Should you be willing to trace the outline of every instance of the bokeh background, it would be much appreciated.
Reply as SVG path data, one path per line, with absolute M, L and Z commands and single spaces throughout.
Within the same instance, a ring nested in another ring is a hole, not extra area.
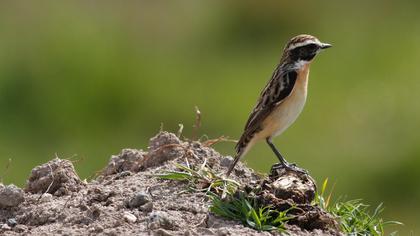
M 116 154 L 123 148 L 147 148 L 148 139 L 158 132 L 162 122 L 166 130 L 177 131 L 180 123 L 184 124 L 184 136 L 191 137 L 195 104 L 202 110 L 202 127 L 199 134 L 214 138 L 223 135 L 238 139 L 249 113 L 280 57 L 283 46 L 290 37 L 303 33 L 312 34 L 335 46 L 318 56 L 312 66 L 308 101 L 303 113 L 294 125 L 275 141 L 287 158 L 305 168 L 321 183 L 327 176 L 331 183 L 335 183 L 334 196 L 345 196 L 349 199 L 360 198 L 371 205 L 386 204 L 385 218 L 404 222 L 405 226 L 396 228 L 404 235 L 419 233 L 420 207 L 420 109 L 420 4 L 416 1 L 309 1 L 214 1 L 1 1 L 0 6 L 0 175 L 4 182 L 23 186 L 31 168 L 54 157 L 73 158 L 79 174 L 84 178 L 88 178 L 105 166 L 111 154 Z M 277 160 L 265 144 L 260 144 L 244 158 L 248 165 L 264 172 Z M 233 154 L 234 143 L 220 143 L 215 148 L 226 156 Z

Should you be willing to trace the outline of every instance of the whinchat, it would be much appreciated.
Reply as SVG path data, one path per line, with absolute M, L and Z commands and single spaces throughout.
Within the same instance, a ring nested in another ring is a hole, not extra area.
M 280 161 L 281 166 L 285 168 L 293 168 L 293 166 L 286 161 L 272 142 L 273 138 L 283 133 L 297 118 L 303 109 L 307 96 L 307 92 L 308 78 L 310 65 L 316 55 L 324 49 L 331 47 L 331 44 L 321 43 L 316 37 L 309 35 L 299 35 L 289 40 L 284 49 L 282 57 L 271 78 L 261 93 L 256 105 L 251 113 L 245 126 L 245 129 L 236 146 L 236 155 L 226 175 L 229 176 L 239 159 L 244 156 L 257 141 L 265 140 Z

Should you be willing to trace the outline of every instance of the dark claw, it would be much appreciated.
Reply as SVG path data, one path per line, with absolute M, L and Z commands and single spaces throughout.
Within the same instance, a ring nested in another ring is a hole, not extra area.
M 297 167 L 298 166 L 294 163 L 288 163 L 285 165 L 284 165 L 281 163 L 277 163 L 272 166 L 272 170 L 285 169 L 287 170 L 296 172 L 307 175 L 309 174 L 307 170 Z

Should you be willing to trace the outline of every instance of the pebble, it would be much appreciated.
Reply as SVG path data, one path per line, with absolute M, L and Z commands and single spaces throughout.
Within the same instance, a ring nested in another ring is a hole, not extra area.
M 15 218 L 9 218 L 7 221 L 7 225 L 11 227 L 15 227 L 17 224 L 17 222 Z
M 6 224 L 3 224 L 1 227 L 1 229 L 6 231 L 7 230 L 11 230 L 11 227 Z
M 0 208 L 17 206 L 22 202 L 24 201 L 24 194 L 23 190 L 19 188 L 12 184 L 10 185 L 5 186 L 2 184 L 0 184 Z
M 147 203 L 151 202 L 151 198 L 150 198 L 149 194 L 148 194 L 144 192 L 138 192 L 129 200 L 128 205 L 131 208 L 136 208 L 144 205 Z
M 152 212 L 153 210 L 153 202 L 149 202 L 139 207 L 140 210 L 144 212 Z
M 42 195 L 40 201 L 41 202 L 43 203 L 50 202 L 53 200 L 53 195 L 49 193 L 45 193 L 43 194 Z
M 174 222 L 166 212 L 160 211 L 155 211 L 151 213 L 150 212 L 148 219 L 148 227 L 151 229 L 156 229 L 161 228 L 165 229 L 170 230 L 174 228 Z
M 175 236 L 175 234 L 173 234 L 163 229 L 159 229 L 155 231 L 153 235 L 156 236 Z M 185 234 L 183 235 L 185 236 Z
M 16 232 L 21 233 L 22 233 L 28 230 L 28 227 L 24 225 L 20 224 L 19 224 L 17 225 L 12 229 Z
M 233 161 L 233 158 L 230 156 L 225 156 L 227 157 L 223 157 L 220 162 L 220 166 L 225 167 L 229 167 Z
M 130 223 L 135 223 L 137 220 L 136 216 L 135 216 L 132 214 L 128 212 L 124 212 L 124 215 L 123 216 L 126 221 Z

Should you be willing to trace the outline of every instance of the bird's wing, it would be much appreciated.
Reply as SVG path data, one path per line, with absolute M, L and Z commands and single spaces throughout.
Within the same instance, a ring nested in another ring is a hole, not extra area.
M 280 69 L 281 68 L 277 68 L 272 77 L 266 86 L 261 93 L 260 98 L 249 117 L 247 122 L 245 126 L 244 132 L 241 137 L 236 146 L 236 149 L 238 153 L 245 147 L 252 138 L 255 133 L 261 129 L 261 124 L 274 108 L 287 98 L 291 93 L 295 84 L 297 77 L 297 72 L 294 70 L 287 71 L 282 73 Z

